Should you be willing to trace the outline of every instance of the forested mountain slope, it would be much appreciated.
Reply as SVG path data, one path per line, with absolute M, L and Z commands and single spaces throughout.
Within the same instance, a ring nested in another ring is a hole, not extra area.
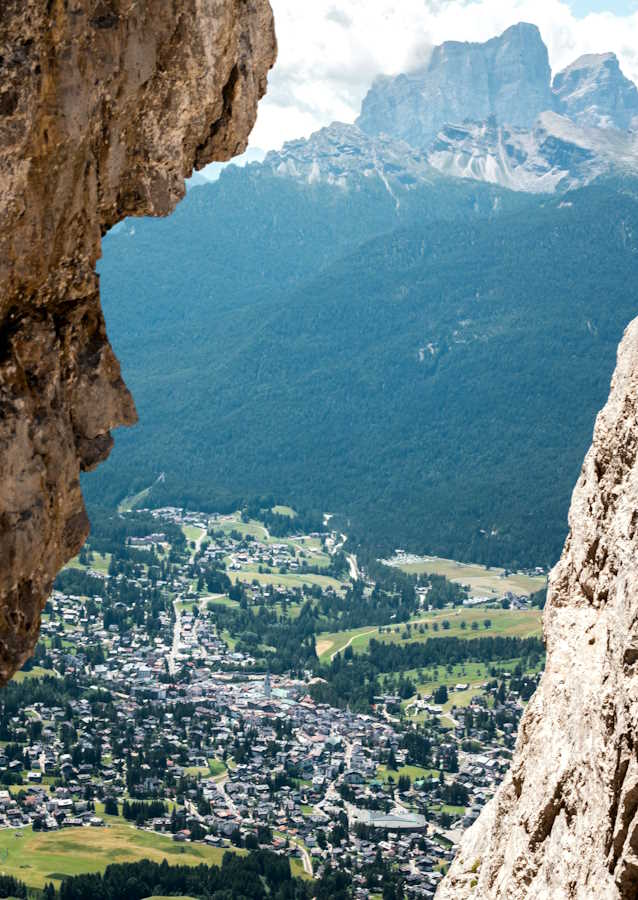
M 606 397 L 620 334 L 635 312 L 638 269 L 638 184 L 630 181 L 604 182 L 561 197 L 533 197 L 467 181 L 441 178 L 398 192 L 371 178 L 350 189 L 277 178 L 252 165 L 242 172 L 229 169 L 215 185 L 193 189 L 171 220 L 132 222 L 106 240 L 101 285 L 110 333 L 139 406 L 140 426 L 120 435 L 110 463 L 86 481 L 92 501 L 113 503 L 165 474 L 152 493 L 152 501 L 211 507 L 270 492 L 303 507 L 336 510 L 351 516 L 352 530 L 387 551 L 396 546 L 495 563 L 553 563 L 564 539 L 569 496 L 592 431 L 594 417 Z

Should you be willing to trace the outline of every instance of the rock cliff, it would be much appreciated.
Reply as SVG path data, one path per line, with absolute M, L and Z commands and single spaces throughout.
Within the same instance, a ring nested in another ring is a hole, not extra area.
M 638 88 L 621 71 L 619 61 L 614 53 L 590 55 L 581 57 L 554 77 L 553 88 L 557 109 L 579 125 L 601 128 L 611 127 L 621 130 L 635 129 L 638 125 Z
M 58 569 L 79 550 L 89 531 L 79 484 L 79 472 L 95 466 L 110 453 L 112 427 L 135 422 L 136 412 L 106 335 L 95 268 L 103 233 L 126 215 L 167 215 L 184 193 L 184 177 L 211 160 L 226 160 L 244 150 L 277 48 L 269 0 L 2 0 L 0 16 L 0 683 L 4 683 L 32 652 L 39 633 L 40 612 Z
M 387 134 L 405 141 L 414 147 L 427 147 L 445 123 L 462 123 L 467 119 L 483 121 L 493 117 L 499 122 L 515 126 L 531 127 L 540 113 L 554 107 L 548 51 L 536 26 L 521 23 L 510 28 L 500 36 L 482 44 L 474 43 L 447 42 L 434 48 L 427 64 L 415 71 L 397 76 L 378 78 L 365 98 L 357 125 L 370 135 Z
M 455 862 L 437 894 L 437 900 L 565 900 L 627 900 L 638 896 L 638 601 L 638 319 L 629 326 L 621 345 L 608 403 L 597 419 L 592 447 L 587 456 L 571 504 L 569 534 L 561 560 L 552 572 L 544 623 L 548 662 L 542 680 L 523 718 L 511 770 L 495 796 L 465 836 Z

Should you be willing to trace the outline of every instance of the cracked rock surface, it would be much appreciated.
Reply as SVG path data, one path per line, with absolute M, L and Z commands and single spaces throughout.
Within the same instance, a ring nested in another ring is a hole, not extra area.
M 628 327 L 620 347 L 609 400 L 597 419 L 593 442 L 574 493 L 570 513 L 570 532 L 561 560 L 551 574 L 544 624 L 547 647 L 547 668 L 522 720 L 512 767 L 497 793 L 463 839 L 455 861 L 437 893 L 436 900 L 629 900 L 638 894 L 638 322 Z
M 98 465 L 111 451 L 111 428 L 136 422 L 136 411 L 107 338 L 95 269 L 103 233 L 127 215 L 167 215 L 184 193 L 184 177 L 212 160 L 226 160 L 244 151 L 277 49 L 269 0 L 0 0 L 0 684 L 5 683 L 32 653 L 39 634 L 40 614 L 59 568 L 78 552 L 89 531 L 78 475 Z

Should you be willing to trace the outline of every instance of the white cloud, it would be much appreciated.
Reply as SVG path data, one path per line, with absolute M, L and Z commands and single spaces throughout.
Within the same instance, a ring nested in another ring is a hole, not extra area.
M 313 0 L 309 4 L 293 0 L 271 0 L 275 14 L 279 46 L 279 59 L 269 81 L 269 92 L 262 102 L 251 145 L 268 149 L 280 146 L 286 140 L 307 135 L 334 120 L 353 121 L 371 81 L 377 73 L 394 73 L 414 68 L 432 45 L 448 40 L 485 41 L 521 20 L 537 24 L 549 49 L 552 66 L 556 72 L 584 53 L 615 51 L 626 74 L 638 83 L 638 12 L 624 17 L 608 13 L 596 13 L 578 19 L 564 0 L 372 0 Z

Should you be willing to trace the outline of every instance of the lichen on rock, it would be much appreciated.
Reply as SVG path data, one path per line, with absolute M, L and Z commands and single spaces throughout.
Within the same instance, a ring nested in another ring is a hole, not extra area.
M 573 496 L 569 519 L 570 531 L 562 557 L 551 574 L 544 623 L 548 659 L 541 682 L 523 717 L 511 769 L 493 799 L 463 838 L 457 857 L 435 896 L 439 900 L 631 900 L 638 895 L 638 322 L 629 325 L 619 349 L 609 400 L 597 419 L 593 441 Z M 481 866 L 472 871 L 477 858 Z
M 107 338 L 95 269 L 103 234 L 126 215 L 167 215 L 184 194 L 184 177 L 212 160 L 227 160 L 245 149 L 277 50 L 269 0 L 4 0 L 0 6 L 0 684 L 6 682 L 33 651 L 39 634 L 40 614 L 57 572 L 79 550 L 89 531 L 78 476 L 103 461 L 112 447 L 111 428 L 136 422 L 135 408 Z

